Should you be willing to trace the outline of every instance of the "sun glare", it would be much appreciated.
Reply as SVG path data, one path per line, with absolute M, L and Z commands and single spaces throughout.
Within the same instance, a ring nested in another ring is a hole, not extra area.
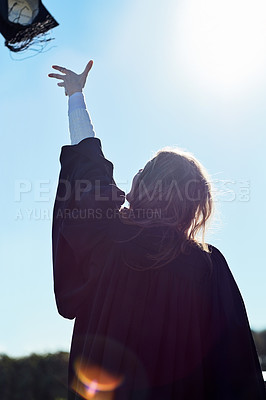
M 265 77 L 266 59 L 265 55 L 266 39 L 266 2 L 261 0 L 192 0 L 181 3 L 177 10 L 177 19 L 175 31 L 177 42 L 178 65 L 183 67 L 185 76 L 198 84 L 201 88 L 225 94 L 238 94 L 257 84 Z

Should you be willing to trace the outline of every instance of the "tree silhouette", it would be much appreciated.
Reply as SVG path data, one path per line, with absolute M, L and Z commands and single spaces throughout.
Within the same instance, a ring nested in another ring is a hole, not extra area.
M 28 357 L 18 358 L 11 358 L 4 354 L 0 355 L 0 400 L 67 400 L 67 380 L 68 362 L 69 354 L 65 352 L 57 352 L 59 353 L 42 355 L 32 354 Z M 262 368 L 262 370 L 266 370 L 266 330 L 259 332 L 252 332 Z
M 0 396 L 1 400 L 65 400 L 67 397 L 67 379 L 68 353 L 60 352 L 55 354 L 39 355 L 33 354 L 27 357 L 19 358 L 10 358 L 5 355 L 0 355 Z
M 265 330 L 258 332 L 252 331 L 253 336 L 255 343 L 258 355 L 259 355 L 260 362 L 261 364 L 262 370 L 266 370 L 266 330 Z

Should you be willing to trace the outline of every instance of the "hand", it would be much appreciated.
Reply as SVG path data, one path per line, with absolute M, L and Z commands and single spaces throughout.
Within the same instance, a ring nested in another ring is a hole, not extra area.
M 91 68 L 92 68 L 93 62 L 91 59 L 81 74 L 77 74 L 70 70 L 66 69 L 66 68 L 54 65 L 51 67 L 59 71 L 65 75 L 63 75 L 52 73 L 48 74 L 48 76 L 54 78 L 63 80 L 63 82 L 61 82 L 57 83 L 58 86 L 66 88 L 65 89 L 65 95 L 70 97 L 73 93 L 77 92 L 81 92 L 85 85 L 88 74 Z

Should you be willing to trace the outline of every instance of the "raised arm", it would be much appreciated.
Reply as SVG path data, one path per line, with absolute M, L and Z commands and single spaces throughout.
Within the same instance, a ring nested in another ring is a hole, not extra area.
M 81 90 L 84 88 L 88 74 L 93 64 L 92 59 L 81 74 L 77 74 L 70 70 L 63 67 L 57 66 L 51 66 L 65 75 L 62 75 L 54 73 L 51 73 L 47 76 L 54 78 L 63 80 L 57 85 L 65 88 L 65 94 L 69 96 L 68 108 L 69 126 L 70 136 L 71 140 L 71 144 L 77 144 L 84 139 L 88 137 L 95 137 L 94 129 L 88 112 L 86 106 L 84 96 Z
M 100 140 L 96 138 L 88 138 L 74 146 L 63 146 L 60 155 L 61 168 L 53 212 L 53 224 L 52 231 L 53 253 L 54 287 L 56 301 L 59 313 L 66 318 L 75 318 L 78 309 L 85 300 L 93 281 L 90 265 L 93 257 L 97 257 L 105 252 L 105 246 L 109 242 L 111 227 L 117 216 L 116 210 L 118 210 L 124 201 L 125 193 L 117 188 L 113 179 L 113 164 L 105 158 L 102 152 Z
M 94 276 L 98 274 L 98 268 L 90 268 L 95 264 L 93 260 L 102 257 L 110 243 L 112 236 L 112 228 L 117 218 L 117 213 L 125 198 L 125 193 L 117 187 L 113 178 L 113 164 L 104 157 L 100 140 L 96 138 L 86 108 L 82 92 L 89 71 L 93 63 L 88 63 L 83 73 L 78 75 L 62 67 L 53 66 L 65 75 L 49 74 L 50 77 L 63 80 L 57 84 L 65 88 L 65 92 L 69 97 L 69 116 L 71 141 L 74 146 L 68 145 L 62 147 L 60 159 L 61 168 L 53 213 L 53 226 L 52 230 L 53 252 L 54 288 L 58 312 L 64 317 L 72 319 L 76 317 L 79 308 L 87 298 L 94 284 Z

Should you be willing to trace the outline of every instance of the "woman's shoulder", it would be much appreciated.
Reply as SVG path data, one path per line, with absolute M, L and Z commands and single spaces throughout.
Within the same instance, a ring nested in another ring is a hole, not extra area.
M 234 276 L 223 253 L 217 247 L 213 245 L 209 245 L 209 249 L 210 269 L 210 273 L 206 277 L 206 283 L 216 287 L 217 292 L 224 290 L 228 290 L 229 287 L 233 287 L 236 288 L 237 286 Z
M 229 272 L 231 275 L 231 272 L 225 256 L 224 255 L 218 248 L 213 245 L 209 245 L 210 252 L 210 256 L 213 267 L 217 273 L 223 271 Z
M 207 245 L 207 250 L 204 250 L 201 245 L 200 245 L 196 243 L 191 243 L 188 247 L 188 254 L 191 260 L 194 260 L 197 264 L 206 262 L 207 259 L 212 265 L 223 264 L 227 265 L 227 262 L 225 257 L 221 251 L 216 247 L 214 245 L 208 244 Z
M 177 257 L 176 264 L 180 266 L 183 272 L 188 274 L 192 274 L 196 280 L 208 279 L 215 276 L 230 272 L 227 262 L 224 256 L 220 250 L 216 247 L 208 243 L 208 251 L 204 250 L 201 246 L 194 242 L 191 242 L 187 247 L 186 251 Z
M 226 262 L 226 259 L 222 252 L 215 246 L 211 244 L 208 244 L 208 249 L 209 247 L 210 254 L 213 258 L 221 261 Z

